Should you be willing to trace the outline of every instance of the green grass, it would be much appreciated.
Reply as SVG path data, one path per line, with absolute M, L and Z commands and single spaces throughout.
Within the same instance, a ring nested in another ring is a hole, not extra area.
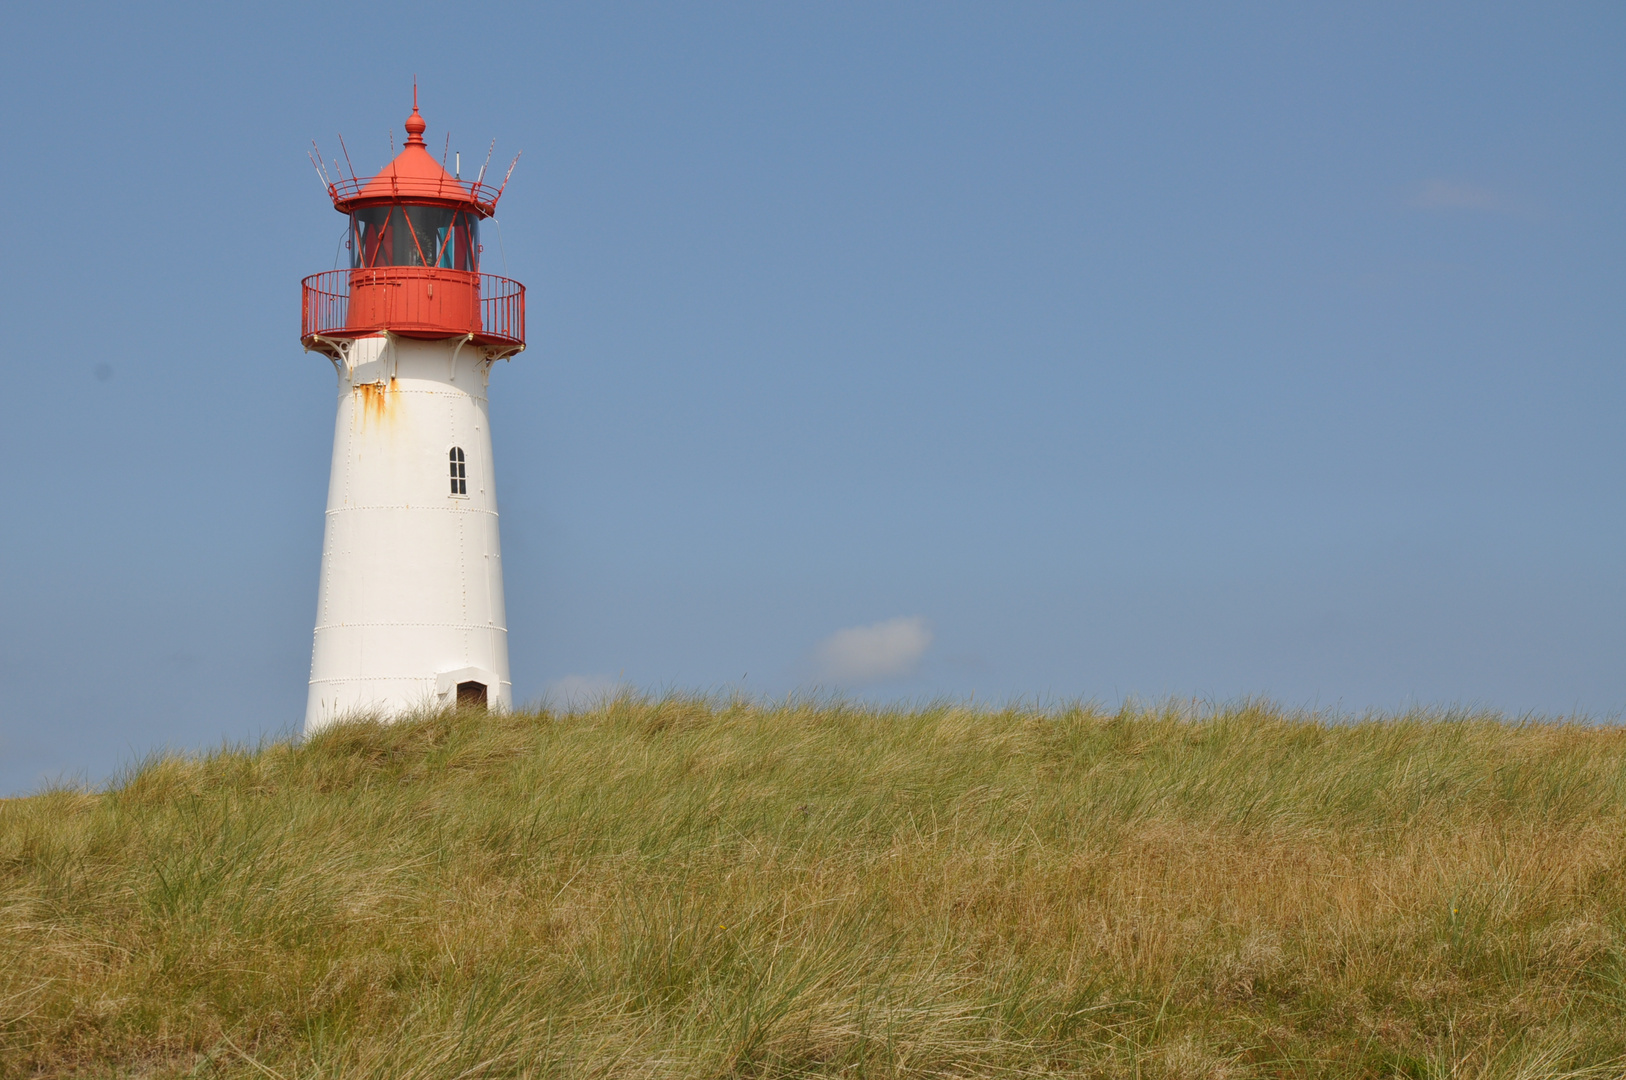
M 1620 729 L 1436 714 L 1336 722 L 1255 705 L 1218 710 L 875 710 L 843 704 L 620 699 L 577 714 L 443 714 L 391 726 L 346 724 L 303 742 L 145 761 L 103 792 L 61 790 L 0 803 L 0 1076 L 424 1077 L 665 1076 L 1557 1077 L 1626 1075 L 1626 739 Z

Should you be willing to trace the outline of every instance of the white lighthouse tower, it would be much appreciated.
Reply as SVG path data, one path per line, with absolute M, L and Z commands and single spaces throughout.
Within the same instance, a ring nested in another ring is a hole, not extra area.
M 403 151 L 374 178 L 348 177 L 327 184 L 335 209 L 349 217 L 350 268 L 314 275 L 303 281 L 302 342 L 331 359 L 337 372 L 337 411 L 305 729 L 309 733 L 347 714 L 389 715 L 427 706 L 466 705 L 507 708 L 512 700 L 487 387 L 491 366 L 524 349 L 524 286 L 479 270 L 479 223 L 493 214 L 503 189 L 459 180 L 431 157 L 422 135 L 426 126 L 414 100 Z

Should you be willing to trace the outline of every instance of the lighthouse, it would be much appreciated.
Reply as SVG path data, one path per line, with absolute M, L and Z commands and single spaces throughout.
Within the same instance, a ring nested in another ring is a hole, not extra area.
M 405 146 L 375 177 L 322 175 L 334 208 L 348 217 L 348 266 L 303 280 L 302 343 L 331 360 L 337 375 L 337 408 L 305 726 L 307 733 L 348 715 L 392 716 L 426 707 L 469 706 L 504 709 L 512 703 L 488 390 L 491 367 L 525 349 L 525 289 L 515 281 L 480 271 L 480 224 L 493 215 L 504 187 L 460 179 L 429 153 L 415 94 Z

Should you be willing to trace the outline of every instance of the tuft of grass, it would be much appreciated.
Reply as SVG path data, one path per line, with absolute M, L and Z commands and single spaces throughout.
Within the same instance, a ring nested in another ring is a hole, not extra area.
M 846 702 L 619 697 L 573 713 L 439 713 L 396 724 L 340 724 L 304 741 L 144 760 L 102 792 L 60 790 L 0 803 L 0 1075 L 318 1078 L 949 1076 L 1557 1078 L 1626 1075 L 1626 731 L 1471 714 L 1344 718 L 1290 713 L 1256 701 L 1225 708 L 869 708 Z

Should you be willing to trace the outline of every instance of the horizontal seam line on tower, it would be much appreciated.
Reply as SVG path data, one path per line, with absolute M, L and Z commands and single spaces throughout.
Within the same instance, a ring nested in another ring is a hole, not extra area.
M 487 630 L 496 629 L 505 631 L 506 627 L 495 623 L 475 624 L 432 622 L 348 622 L 344 623 L 321 624 L 315 627 L 316 631 L 341 628 L 410 627 L 422 627 Z
M 448 506 L 397 504 L 365 504 L 367 505 L 344 506 L 329 508 L 324 512 L 331 514 L 347 511 L 372 510 L 424 510 L 471 514 L 485 514 L 497 517 L 499 511 L 469 506 Z
M 351 676 L 329 677 L 309 680 L 307 685 L 371 681 L 406 681 L 433 682 L 439 679 L 439 674 L 430 676 L 414 675 Z M 495 685 L 502 686 L 512 686 L 511 680 L 499 679 Z M 466 669 L 452 669 L 456 671 L 461 671 Z
M 412 394 L 434 396 L 453 396 L 478 400 L 487 400 L 487 398 L 464 391 L 448 383 L 441 384 L 453 386 L 453 389 L 447 390 L 427 388 L 406 387 L 399 384 L 400 381 L 398 377 L 396 388 L 386 390 L 389 395 L 402 394 Z M 352 389 L 365 386 L 376 387 L 380 385 L 377 380 L 364 380 L 360 382 L 354 382 L 350 384 Z M 417 379 L 416 375 L 407 377 Z

